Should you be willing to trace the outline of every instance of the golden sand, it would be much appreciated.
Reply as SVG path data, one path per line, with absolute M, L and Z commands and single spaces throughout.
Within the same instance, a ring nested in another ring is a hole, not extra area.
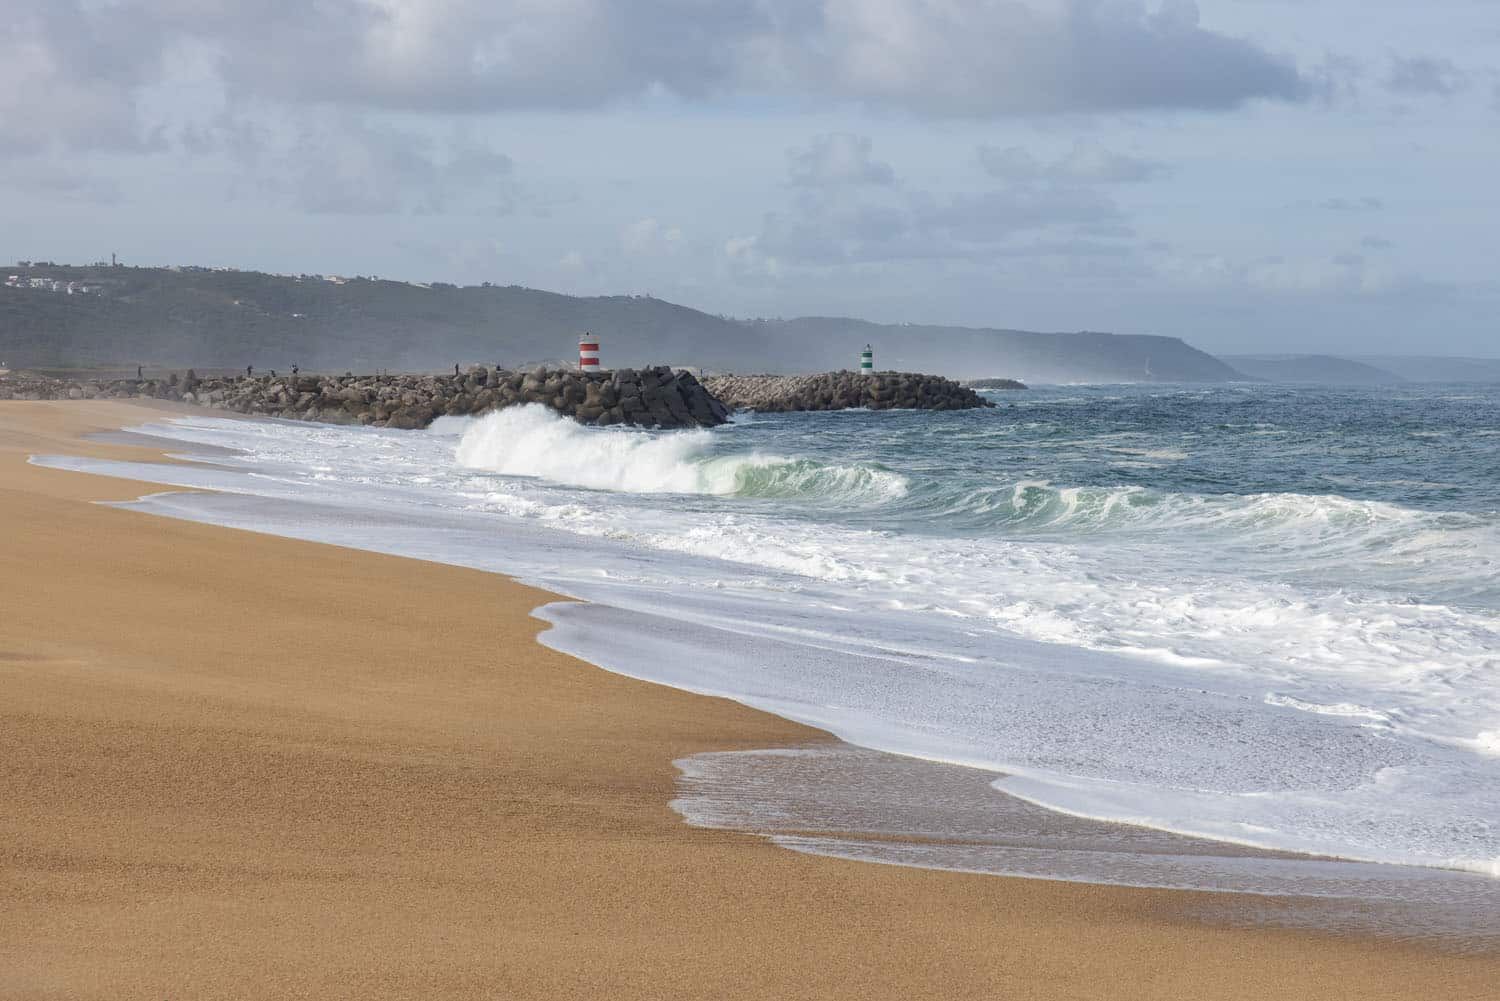
M 255 998 L 1318 998 L 1500 998 L 1500 956 L 1462 956 L 1333 934 L 1211 927 L 1189 918 L 1198 895 L 932 872 L 802 856 L 752 836 L 687 828 L 667 806 L 674 789 L 673 759 L 701 751 L 805 743 L 822 735 L 742 706 L 617 677 L 539 646 L 530 611 L 549 597 L 496 575 L 161 519 L 88 502 L 132 497 L 160 487 L 27 466 L 28 453 L 157 458 L 150 450 L 79 441 L 80 433 L 136 424 L 156 414 L 134 404 L 0 402 L 0 998 Z

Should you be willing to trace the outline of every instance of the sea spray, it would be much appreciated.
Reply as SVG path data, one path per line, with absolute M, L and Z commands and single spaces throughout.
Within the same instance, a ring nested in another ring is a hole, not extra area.
M 561 419 L 538 404 L 500 410 L 478 419 L 459 441 L 455 455 L 458 464 L 466 468 L 514 476 L 534 477 L 572 486 L 635 493 L 729 493 L 733 483 L 707 479 L 701 459 L 711 444 L 711 433 L 702 430 L 656 435 L 618 431 L 591 432 L 573 422 Z
M 1500 486 L 1500 399 L 1452 400 L 1419 391 L 1359 395 L 1254 389 L 1178 391 L 1031 392 L 1006 411 L 778 416 L 701 436 L 588 430 L 550 418 L 484 440 L 480 421 L 418 433 L 190 419 L 156 433 L 245 451 L 193 469 L 192 485 L 239 493 L 155 498 L 143 508 L 511 572 L 589 601 L 579 629 L 547 634 L 612 669 L 735 697 L 830 729 L 867 746 L 991 768 L 1013 776 L 1003 788 L 1054 808 L 1263 845 L 1492 872 L 1500 855 L 1500 764 L 1494 735 L 1500 731 Z M 118 468 L 121 475 L 187 483 L 185 468 Z
M 513 476 L 531 477 L 569 486 L 642 494 L 693 494 L 719 496 L 826 499 L 849 503 L 876 503 L 904 495 L 905 479 L 894 473 L 876 468 L 832 464 L 760 453 L 715 455 L 715 434 L 704 430 L 653 433 L 622 429 L 586 429 L 537 405 L 501 410 L 479 419 L 465 428 L 455 451 L 456 462 L 465 468 Z

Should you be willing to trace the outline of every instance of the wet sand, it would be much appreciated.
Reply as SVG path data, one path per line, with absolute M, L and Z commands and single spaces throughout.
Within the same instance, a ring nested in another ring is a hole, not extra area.
M 753 998 L 1494 998 L 1500 959 L 1323 931 L 1221 927 L 1198 917 L 1206 895 L 939 872 L 796 854 L 753 835 L 688 827 L 668 806 L 677 785 L 673 761 L 706 751 L 806 745 L 819 733 L 734 704 L 620 678 L 539 646 L 531 610 L 551 598 L 495 575 L 157 518 L 89 503 L 159 491 L 160 487 L 27 466 L 34 452 L 155 459 L 152 448 L 80 437 L 140 423 L 162 412 L 128 403 L 0 403 L 0 964 L 0 998 L 522 998 L 526 997 Z
M 683 775 L 673 807 L 691 823 L 708 828 L 759 832 L 786 847 L 819 855 L 956 871 L 1141 887 L 1203 891 L 1194 912 L 1207 922 L 1236 926 L 1261 924 L 1375 935 L 1390 941 L 1422 941 L 1450 952 L 1500 952 L 1500 880 L 1469 872 L 1361 862 L 1256 848 L 1059 813 L 995 790 L 995 772 L 882 753 L 847 744 L 826 742 L 804 748 L 711 752 L 676 762 Z

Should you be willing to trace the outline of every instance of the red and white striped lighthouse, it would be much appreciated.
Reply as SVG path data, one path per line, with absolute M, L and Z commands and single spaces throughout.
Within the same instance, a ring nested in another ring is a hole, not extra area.
M 586 333 L 579 340 L 579 367 L 582 372 L 597 372 L 602 371 L 600 364 L 599 337 Z

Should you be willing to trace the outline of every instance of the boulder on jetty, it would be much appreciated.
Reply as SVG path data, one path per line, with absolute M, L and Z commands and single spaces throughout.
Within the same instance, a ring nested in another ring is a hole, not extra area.
M 963 381 L 962 385 L 972 389 L 981 391 L 988 390 L 1024 390 L 1030 388 L 1021 381 L 1008 378 L 983 378 Z
M 941 376 L 895 372 L 858 373 L 844 371 L 805 375 L 710 376 L 703 382 L 710 392 L 732 408 L 768 412 L 819 411 L 867 408 L 874 410 L 899 409 L 956 410 L 995 406 L 973 390 Z
M 664 367 L 584 373 L 574 369 L 541 367 L 525 372 L 474 366 L 462 375 L 332 375 L 197 377 L 193 371 L 161 379 L 71 380 L 13 373 L 0 379 L 0 399 L 151 399 L 181 401 L 258 416 L 409 429 L 424 428 L 438 417 L 475 415 L 510 406 L 536 402 L 585 424 L 675 428 L 710 427 L 726 423 L 730 411 L 689 372 Z

